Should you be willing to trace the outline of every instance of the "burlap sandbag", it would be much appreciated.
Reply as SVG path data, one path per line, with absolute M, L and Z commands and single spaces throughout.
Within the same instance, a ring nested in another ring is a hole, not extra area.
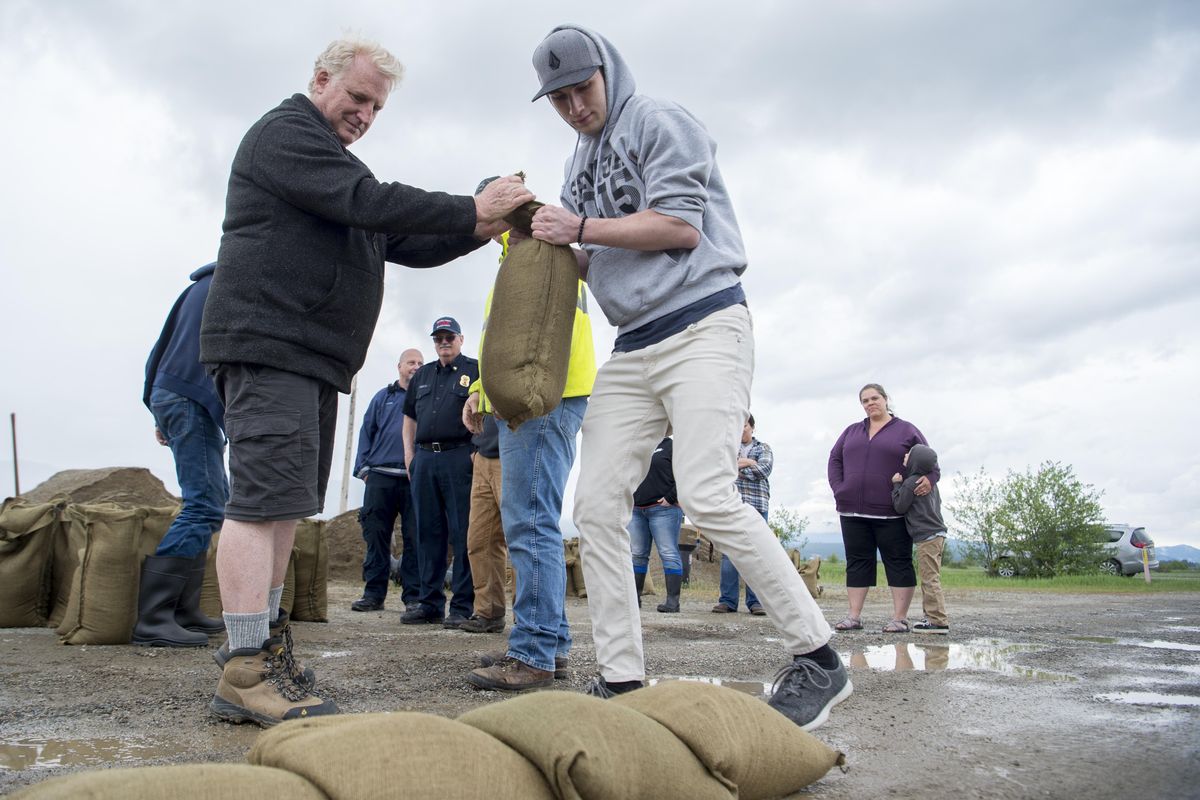
M 192 764 L 184 765 L 94 770 L 52 778 L 21 789 L 9 797 L 24 800 L 159 800 L 166 798 L 205 800 L 246 800 L 250 798 L 287 798 L 291 800 L 326 800 L 326 796 L 302 777 L 283 770 L 243 764 Z
M 823 591 L 823 587 L 819 584 L 821 557 L 816 555 L 806 561 L 802 557 L 800 551 L 795 549 L 788 549 L 787 553 L 794 566 L 804 582 L 810 594 L 814 599 L 819 597 Z
M 200 611 L 207 616 L 214 619 L 220 619 L 223 609 L 216 566 L 216 557 L 220 536 L 219 532 L 212 536 L 207 553 L 205 573 L 200 596 Z
M 20 498 L 7 498 L 0 508 L 0 627 L 40 627 L 46 624 L 50 608 L 54 543 L 61 527 L 59 519 L 60 507 L 58 503 L 30 503 Z
M 327 622 L 328 536 L 324 521 L 312 519 L 303 519 L 297 525 L 293 555 L 295 580 L 295 598 L 291 613 L 292 619 L 299 621 Z
M 78 544 L 79 564 L 72 579 L 70 595 L 63 618 L 57 629 L 64 644 L 123 644 L 129 642 L 136 617 L 137 596 L 140 572 L 142 529 L 150 510 L 145 508 L 125 508 L 111 504 L 69 505 L 63 513 L 69 525 L 68 538 L 72 546 Z
M 819 779 L 834 767 L 845 763 L 845 755 L 832 749 L 760 700 L 730 688 L 697 681 L 665 681 L 644 689 L 619 696 L 608 702 L 637 711 L 659 722 L 685 743 L 718 781 L 736 792 L 740 800 L 755 800 L 789 795 Z
M 296 592 L 296 581 L 295 574 L 297 557 L 295 548 L 292 553 L 285 576 L 284 586 L 280 602 L 280 610 L 291 615 L 293 610 Z
M 511 247 L 497 274 L 480 357 L 483 388 L 500 417 L 514 430 L 523 422 L 549 413 L 558 405 L 566 384 L 579 282 L 578 263 L 570 247 L 527 238 Z
M 574 539 L 564 540 L 564 556 L 567 572 L 567 594 L 582 598 L 587 598 L 587 591 L 579 551 L 579 538 Z
M 569 800 L 646 797 L 658 800 L 700 800 L 732 797 L 730 791 L 712 776 L 682 741 L 655 720 L 630 708 L 579 693 L 544 690 L 473 710 L 459 717 L 460 722 L 471 725 L 509 745 L 539 768 L 557 796 Z
M 534 765 L 500 741 L 462 723 L 429 714 L 402 712 L 319 717 L 286 722 L 261 734 L 246 758 L 250 763 L 286 769 L 310 781 L 332 800 L 371 800 L 375 798 L 476 798 L 549 800 L 555 796 Z

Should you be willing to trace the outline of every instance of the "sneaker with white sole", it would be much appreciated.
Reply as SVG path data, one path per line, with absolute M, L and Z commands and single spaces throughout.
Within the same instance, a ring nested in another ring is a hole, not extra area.
M 847 698 L 854 691 L 844 665 L 840 661 L 835 669 L 827 670 L 816 663 L 813 659 L 797 655 L 791 663 L 782 668 L 776 675 L 768 704 L 807 731 L 817 728 L 827 720 L 831 708 Z
M 913 633 L 938 634 L 945 635 L 949 633 L 949 625 L 936 625 L 926 619 L 916 623 L 912 627 Z

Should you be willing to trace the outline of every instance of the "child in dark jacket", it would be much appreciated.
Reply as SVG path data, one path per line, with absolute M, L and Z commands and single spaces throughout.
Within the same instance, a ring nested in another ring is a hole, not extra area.
M 932 491 L 924 496 L 916 496 L 915 487 L 920 478 L 938 469 L 936 452 L 926 445 L 918 444 L 913 446 L 905 456 L 906 476 L 895 473 L 892 478 L 892 500 L 895 511 L 904 515 L 908 532 L 916 545 L 920 580 L 922 589 L 922 602 L 925 619 L 913 626 L 913 631 L 919 633 L 948 634 L 949 628 L 940 578 L 941 561 L 946 540 L 946 528 L 941 513 L 940 495 L 936 483 L 932 487 Z

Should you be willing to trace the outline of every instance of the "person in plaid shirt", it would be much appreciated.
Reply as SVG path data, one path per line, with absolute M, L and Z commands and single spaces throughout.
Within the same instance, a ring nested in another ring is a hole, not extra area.
M 750 505 L 762 515 L 765 521 L 768 517 L 770 493 L 769 476 L 773 467 L 773 452 L 769 445 L 754 438 L 755 423 L 752 413 L 744 424 L 737 464 L 738 469 L 735 485 L 744 503 Z M 711 610 L 715 613 L 731 613 L 737 610 L 739 594 L 739 574 L 727 556 L 722 555 L 719 602 Z M 766 614 L 750 586 L 746 585 L 746 604 L 751 614 L 761 616 Z

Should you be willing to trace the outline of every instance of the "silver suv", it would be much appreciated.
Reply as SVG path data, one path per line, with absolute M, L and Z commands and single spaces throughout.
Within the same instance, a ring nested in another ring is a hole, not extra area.
M 1143 552 L 1151 569 L 1157 569 L 1159 565 L 1154 548 L 1154 543 L 1144 528 L 1121 524 L 1105 523 L 1102 545 L 1108 556 L 1099 566 L 1101 570 L 1109 574 L 1130 576 L 1143 571 Z M 1020 571 L 1016 554 L 1010 551 L 1004 551 L 996 559 L 993 566 L 994 573 L 1001 577 L 1015 577 Z

